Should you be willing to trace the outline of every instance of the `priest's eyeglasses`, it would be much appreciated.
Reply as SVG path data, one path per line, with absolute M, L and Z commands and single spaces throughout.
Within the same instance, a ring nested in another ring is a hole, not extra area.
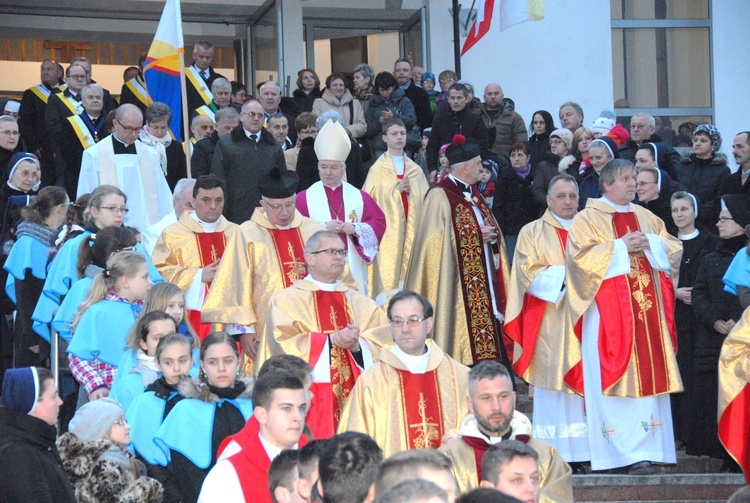
M 294 210 L 296 205 L 296 198 L 294 201 L 290 201 L 282 204 L 273 204 L 268 202 L 264 200 L 265 204 L 273 211 L 279 211 L 283 208 L 289 211 Z
M 395 318 L 389 321 L 390 326 L 394 329 L 399 329 L 403 328 L 404 324 L 405 324 L 412 328 L 416 328 L 424 321 L 429 318 L 419 318 L 414 317 L 407 319 L 403 320 L 399 318 Z
M 347 250 L 341 249 L 328 248 L 326 249 L 320 250 L 313 252 L 311 252 L 311 254 L 316 255 L 322 253 L 324 253 L 331 256 L 338 255 L 344 257 L 348 256 L 347 255 Z

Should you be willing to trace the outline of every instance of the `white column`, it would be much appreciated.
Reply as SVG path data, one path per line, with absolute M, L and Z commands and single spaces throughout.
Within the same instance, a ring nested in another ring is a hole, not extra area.
M 291 90 L 296 89 L 297 72 L 307 66 L 305 61 L 303 48 L 304 40 L 304 35 L 302 5 L 302 0 L 277 0 L 277 4 L 281 6 L 279 22 L 282 36 L 279 42 L 282 48 L 279 69 L 279 79 L 282 86 L 286 84 L 288 76 L 290 80 L 290 89 L 285 93 L 291 95 Z

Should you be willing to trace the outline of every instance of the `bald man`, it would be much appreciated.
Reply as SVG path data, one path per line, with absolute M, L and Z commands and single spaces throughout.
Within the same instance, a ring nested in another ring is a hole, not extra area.
M 100 185 L 105 184 L 117 186 L 127 195 L 128 201 L 124 223 L 142 230 L 156 223 L 172 211 L 172 195 L 161 167 L 158 154 L 154 149 L 138 141 L 138 136 L 142 129 L 143 115 L 136 105 L 124 104 L 117 109 L 113 124 L 114 130 L 112 134 L 95 145 L 85 150 L 82 159 L 77 192 L 78 196 L 88 193 Z M 122 211 L 119 207 L 106 211 Z
M 509 155 L 510 148 L 514 142 L 527 142 L 528 136 L 523 119 L 518 113 L 514 111 L 515 105 L 513 101 L 505 97 L 501 86 L 496 83 L 490 83 L 484 88 L 484 101 L 478 109 L 486 128 L 491 131 L 494 127 L 495 133 L 494 142 L 489 146 L 493 152 Z M 492 135 L 490 131 L 490 140 Z

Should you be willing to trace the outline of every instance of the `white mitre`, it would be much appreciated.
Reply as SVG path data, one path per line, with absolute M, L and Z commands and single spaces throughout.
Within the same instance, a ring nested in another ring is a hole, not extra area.
M 351 150 L 351 141 L 344 127 L 338 122 L 332 120 L 328 120 L 319 131 L 315 140 L 314 147 L 315 152 L 319 161 L 325 160 L 345 162 Z

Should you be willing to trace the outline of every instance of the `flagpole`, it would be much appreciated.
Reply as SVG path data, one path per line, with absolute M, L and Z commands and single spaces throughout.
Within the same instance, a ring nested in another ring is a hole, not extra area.
M 187 103 L 186 80 L 184 58 L 184 47 L 179 47 L 178 49 L 180 69 L 180 77 L 182 100 L 182 127 L 184 134 L 188 137 L 182 139 L 185 143 L 186 165 L 188 178 L 192 178 L 191 169 L 190 140 L 189 118 L 187 108 Z

